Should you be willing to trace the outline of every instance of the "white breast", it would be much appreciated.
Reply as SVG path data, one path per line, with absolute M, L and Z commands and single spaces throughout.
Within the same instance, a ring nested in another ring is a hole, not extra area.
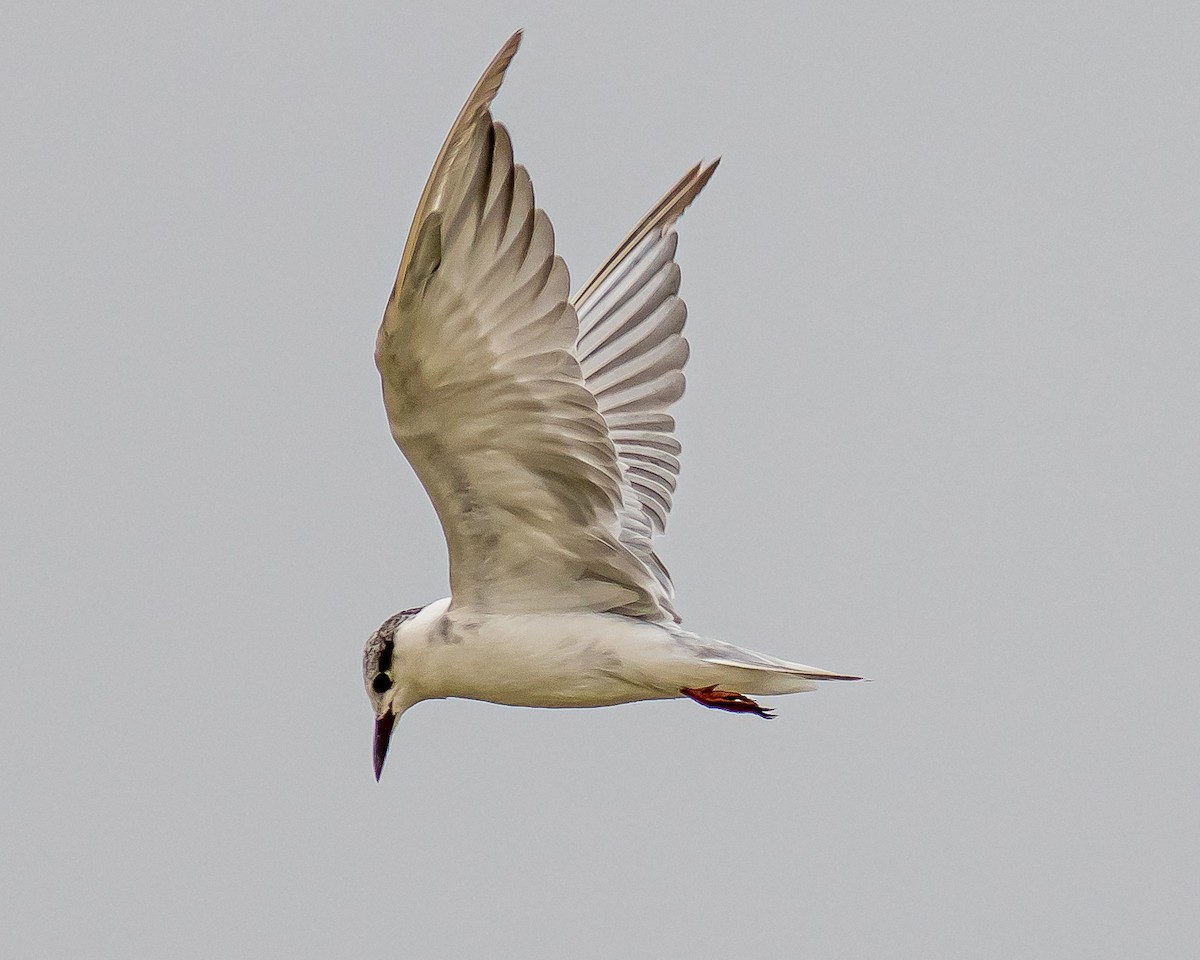
M 404 678 L 418 687 L 422 698 L 460 697 L 521 706 L 560 707 L 598 706 L 678 696 L 680 678 L 687 674 L 690 658 L 666 630 L 653 624 L 611 614 L 588 613 L 495 615 L 457 609 L 447 614 L 445 601 L 427 609 L 410 623 L 404 643 Z

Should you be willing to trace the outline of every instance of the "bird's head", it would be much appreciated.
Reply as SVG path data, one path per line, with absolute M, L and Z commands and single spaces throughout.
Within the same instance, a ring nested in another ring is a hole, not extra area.
M 400 671 L 402 666 L 397 649 L 403 624 L 420 610 L 403 611 L 388 619 L 367 641 L 363 657 L 364 682 L 375 716 L 374 753 L 374 768 L 376 779 L 380 778 L 394 723 L 405 710 L 414 702 Z

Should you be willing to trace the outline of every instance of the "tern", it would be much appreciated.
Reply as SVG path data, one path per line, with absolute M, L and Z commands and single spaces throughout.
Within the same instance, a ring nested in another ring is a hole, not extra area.
M 375 715 L 374 772 L 380 778 L 395 720 L 423 700 L 456 697 L 527 707 L 597 707 L 651 699 L 688 698 L 709 707 L 772 718 L 752 697 L 810 691 L 821 681 L 861 679 L 775 658 L 685 631 L 673 604 L 673 581 L 654 550 L 654 537 L 664 531 L 679 469 L 680 447 L 668 409 L 683 395 L 687 354 L 674 224 L 716 170 L 717 161 L 693 166 L 640 221 L 589 281 L 572 298 L 549 218 L 535 203 L 529 174 L 514 161 L 509 133 L 489 112 L 522 36 L 516 32 L 487 67 L 451 127 L 420 198 L 377 339 L 375 357 L 391 434 L 430 496 L 448 542 L 450 597 L 393 615 L 369 638 L 363 656 L 364 681 Z

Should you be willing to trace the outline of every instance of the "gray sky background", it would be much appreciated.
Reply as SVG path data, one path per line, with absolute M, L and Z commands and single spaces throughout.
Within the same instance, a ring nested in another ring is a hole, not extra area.
M 16 958 L 627 957 L 1185 957 L 1199 954 L 1199 557 L 1200 82 L 1193 6 L 1137 3 L 607 3 L 279 5 L 239 2 L 15 5 L 0 17 L 0 430 L 0 564 L 4 667 L 0 671 L 0 955 Z M 693 357 L 679 419 L 686 460 L 665 554 L 688 628 L 803 661 L 876 679 L 779 700 L 773 724 L 672 701 L 591 711 L 530 711 L 448 700 L 418 706 L 398 726 L 382 785 L 370 773 L 371 714 L 359 678 L 362 641 L 391 612 L 445 595 L 445 551 L 433 512 L 387 432 L 371 352 L 419 190 L 455 112 L 493 53 L 518 25 L 527 37 L 497 103 L 578 284 L 660 194 L 694 160 L 723 154 L 722 169 L 680 225 Z

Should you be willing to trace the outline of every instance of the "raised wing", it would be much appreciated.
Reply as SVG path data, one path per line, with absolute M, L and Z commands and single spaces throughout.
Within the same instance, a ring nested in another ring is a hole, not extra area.
M 488 109 L 521 38 L 518 33 L 506 44 L 480 79 L 446 139 L 422 196 L 377 341 L 376 355 L 391 432 L 428 492 L 441 522 L 449 548 L 452 605 L 504 612 L 599 610 L 655 619 L 670 616 L 657 602 L 658 582 L 621 540 L 622 471 L 604 418 L 584 383 L 573 349 L 578 335 L 578 319 L 568 299 L 569 274 L 555 251 L 552 227 L 544 212 L 535 208 L 532 187 L 525 169 L 514 164 L 508 131 L 493 121 Z
M 674 436 L 675 420 L 666 412 L 683 394 L 686 382 L 682 371 L 690 350 L 682 334 L 687 307 L 679 297 L 680 269 L 674 261 L 677 239 L 673 224 L 710 179 L 719 161 L 693 167 L 655 205 L 572 301 L 579 319 L 579 337 L 575 349 L 587 388 L 593 393 L 618 455 L 621 478 L 620 541 L 655 575 L 659 605 L 671 612 L 674 592 L 669 573 L 653 549 L 653 537 L 664 530 L 676 486 L 681 446 Z

